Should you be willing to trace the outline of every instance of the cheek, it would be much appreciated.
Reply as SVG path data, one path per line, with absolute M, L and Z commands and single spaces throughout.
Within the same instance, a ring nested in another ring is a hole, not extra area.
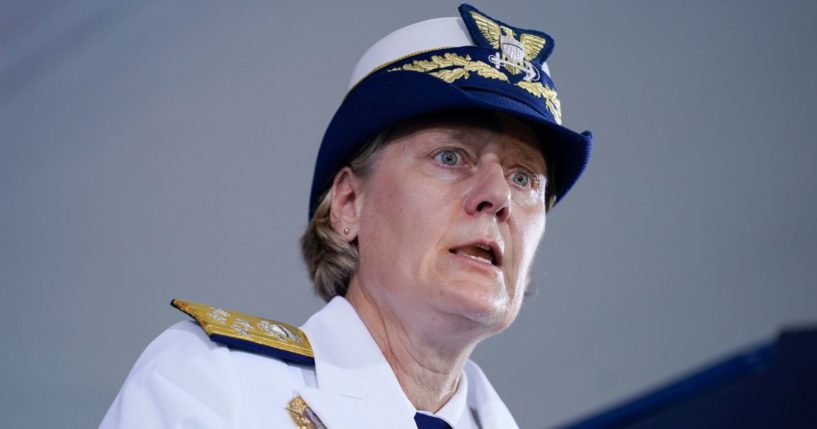
M 405 174 L 385 174 L 378 178 L 377 182 L 372 184 L 371 190 L 373 199 L 371 207 L 380 212 L 387 213 L 389 217 L 382 223 L 392 223 L 416 230 L 424 224 L 434 225 L 444 222 L 445 212 L 451 205 L 452 198 L 457 194 L 455 188 L 448 183 L 441 184 L 422 174 L 409 172 Z
M 526 246 L 528 246 L 531 257 L 538 247 L 544 235 L 546 224 L 544 213 L 540 216 L 534 217 L 532 221 L 528 224 L 523 233 L 525 240 Z
M 530 279 L 530 272 L 536 251 L 544 233 L 545 227 L 545 217 L 542 213 L 542 215 L 524 223 L 518 226 L 518 234 L 519 240 L 515 243 L 518 250 L 516 281 L 510 300 L 511 307 L 508 316 L 508 325 L 513 321 L 521 308 L 522 304 Z
M 429 230 L 440 218 L 435 214 L 439 208 L 439 197 L 432 195 L 419 183 L 407 177 L 390 174 L 372 177 L 373 181 L 367 191 L 364 199 L 361 235 L 361 242 L 366 241 L 370 248 L 370 256 L 381 259 L 390 259 L 384 262 L 396 262 L 401 259 L 405 259 L 431 244 Z
M 525 282 L 528 276 L 528 272 L 534 259 L 534 256 L 544 234 L 546 221 L 543 213 L 522 218 L 527 219 L 516 225 L 518 241 L 516 242 L 519 256 L 518 261 L 518 267 L 520 278 L 520 282 Z

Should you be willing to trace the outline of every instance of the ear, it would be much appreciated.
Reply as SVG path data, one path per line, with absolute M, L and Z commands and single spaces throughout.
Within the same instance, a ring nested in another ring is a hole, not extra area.
M 334 230 L 348 242 L 354 241 L 357 236 L 361 216 L 362 200 L 362 179 L 355 174 L 349 167 L 344 167 L 335 176 L 331 190 L 331 202 L 330 221 Z

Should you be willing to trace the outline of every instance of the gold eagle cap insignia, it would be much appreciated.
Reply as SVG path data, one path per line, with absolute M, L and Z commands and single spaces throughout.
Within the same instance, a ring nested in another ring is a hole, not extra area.
M 510 28 L 499 24 L 487 17 L 474 11 L 470 11 L 470 14 L 481 33 L 494 49 L 501 49 L 500 41 L 503 35 L 506 37 L 516 38 L 515 32 Z M 539 36 L 532 34 L 522 33 L 519 38 L 524 50 L 526 60 L 531 61 L 536 58 L 547 43 L 545 39 Z

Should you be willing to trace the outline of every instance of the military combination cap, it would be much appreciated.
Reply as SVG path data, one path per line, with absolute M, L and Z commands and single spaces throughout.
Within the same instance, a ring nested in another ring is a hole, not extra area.
M 562 199 L 584 170 L 589 158 L 592 135 L 588 130 L 580 134 L 561 125 L 561 105 L 546 62 L 553 50 L 554 40 L 543 32 L 514 27 L 493 18 L 464 3 L 459 7 L 460 17 L 432 19 L 401 28 L 377 42 L 362 56 L 354 70 L 347 95 L 328 126 L 321 145 L 316 163 L 310 199 L 309 217 L 312 217 L 321 197 L 329 188 L 337 171 L 349 162 L 362 145 L 382 130 L 418 115 L 449 110 L 481 109 L 506 113 L 531 124 L 537 133 L 551 172 L 553 191 L 557 202 Z

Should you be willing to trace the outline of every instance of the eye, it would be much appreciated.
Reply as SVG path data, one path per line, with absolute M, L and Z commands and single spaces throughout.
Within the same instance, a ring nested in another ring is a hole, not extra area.
M 444 165 L 449 166 L 456 166 L 462 163 L 462 157 L 460 153 L 453 149 L 443 149 L 435 154 L 434 159 Z
M 531 174 L 526 171 L 522 170 L 515 170 L 511 175 L 510 180 L 516 185 L 525 188 L 531 187 L 535 180 Z

